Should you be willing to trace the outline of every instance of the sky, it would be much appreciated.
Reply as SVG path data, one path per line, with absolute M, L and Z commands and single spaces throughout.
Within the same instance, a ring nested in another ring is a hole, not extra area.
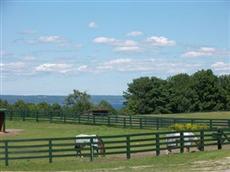
M 230 74 L 230 1 L 226 0 L 222 1 L 138 1 L 72 1 L 17 0 L 1 0 L 1 47 L 0 51 L 1 59 L 0 65 L 1 69 L 1 94 L 8 95 L 67 95 L 75 88 L 93 95 L 122 95 L 127 89 L 127 84 L 131 83 L 133 79 L 143 76 L 154 76 L 164 79 L 179 73 L 186 73 L 191 74 L 202 69 L 212 69 L 216 75 Z

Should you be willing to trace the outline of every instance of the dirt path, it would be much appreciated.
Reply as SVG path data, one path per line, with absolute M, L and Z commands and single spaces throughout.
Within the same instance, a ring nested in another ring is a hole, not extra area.
M 6 132 L 0 132 L 0 137 L 10 136 L 14 136 L 19 134 L 23 132 L 25 130 L 21 129 L 7 129 Z

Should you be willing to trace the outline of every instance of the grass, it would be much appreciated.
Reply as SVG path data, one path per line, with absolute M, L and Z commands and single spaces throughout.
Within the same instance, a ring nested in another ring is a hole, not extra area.
M 47 122 L 21 121 L 6 121 L 6 128 L 11 129 L 23 129 L 23 131 L 13 136 L 5 136 L 0 139 L 5 139 L 26 138 L 38 138 L 69 137 L 74 137 L 79 134 L 89 134 L 106 135 L 110 135 L 138 133 L 152 132 L 157 130 L 145 129 L 136 129 L 117 127 L 110 127 L 103 125 L 98 126 L 90 125 L 75 124 L 51 123 Z
M 195 118 L 212 119 L 230 119 L 230 111 L 226 111 L 228 112 L 204 112 L 190 113 L 186 113 L 170 114 L 147 114 L 143 116 L 165 117 L 169 117 L 178 118 Z
M 108 156 L 95 158 L 94 162 L 90 162 L 88 158 L 78 158 L 74 157 L 58 158 L 53 158 L 53 163 L 49 164 L 48 159 L 13 160 L 9 162 L 9 166 L 5 167 L 3 161 L 0 161 L 0 171 L 68 171 L 101 171 L 113 171 L 118 172 L 135 171 L 139 172 L 164 171 L 176 172 L 181 171 L 205 171 L 201 169 L 202 165 L 199 164 L 194 166 L 197 161 L 207 161 L 209 168 L 213 171 L 218 171 L 219 166 L 217 162 L 218 160 L 222 162 L 225 157 L 230 157 L 230 151 L 225 149 L 225 150 L 201 152 L 179 154 L 167 155 L 162 155 L 158 157 L 150 155 L 151 153 L 135 156 L 132 154 L 130 160 L 126 160 L 125 155 Z M 136 129 L 116 127 L 109 127 L 102 125 L 98 126 L 74 124 L 63 124 L 44 122 L 24 121 L 7 121 L 7 128 L 23 129 L 24 131 L 13 136 L 1 136 L 1 139 L 30 138 L 39 138 L 62 137 L 73 137 L 78 134 L 82 133 L 86 134 L 109 135 L 151 132 L 155 130 L 145 129 Z M 215 116 L 220 113 L 215 112 L 213 113 L 209 113 L 209 116 Z M 230 168 L 230 163 L 224 164 L 225 168 Z M 219 163 L 223 168 L 223 163 Z M 225 112 L 229 114 L 229 112 Z
M 74 171 L 110 171 L 120 172 L 133 171 L 140 171 L 144 172 L 155 171 L 168 171 L 172 172 L 185 171 L 203 171 L 198 168 L 202 168 L 202 164 L 194 165 L 198 161 L 206 161 L 208 160 L 216 163 L 208 163 L 210 168 L 214 171 L 218 168 L 217 160 L 221 160 L 226 157 L 230 157 L 230 151 L 219 150 L 219 151 L 200 152 L 169 155 L 163 155 L 158 157 L 154 157 L 150 156 L 143 158 L 138 157 L 128 160 L 123 159 L 125 158 L 113 158 L 108 156 L 103 158 L 98 158 L 91 162 L 86 158 L 66 158 L 54 159 L 53 163 L 49 164 L 47 159 L 13 161 L 10 162 L 10 166 L 6 167 L 2 164 L 0 164 L 0 171 L 19 171 L 17 170 L 24 171 L 65 171 L 69 170 Z M 226 166 L 226 168 L 230 168 L 230 166 Z

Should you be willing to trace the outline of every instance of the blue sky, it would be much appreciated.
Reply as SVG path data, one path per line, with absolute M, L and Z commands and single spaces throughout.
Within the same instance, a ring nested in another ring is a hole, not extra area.
M 135 78 L 142 76 L 156 76 L 164 79 L 172 75 L 185 72 L 191 74 L 201 69 L 212 69 L 216 75 L 230 74 L 230 1 L 151 1 L 125 1 L 112 1 L 108 2 L 102 1 L 95 2 L 71 1 L 23 1 L 3 0 L 1 4 L 1 40 L 2 94 L 35 95 L 41 94 L 48 95 L 67 95 L 74 89 L 86 91 L 90 94 L 105 95 L 120 95 L 127 89 L 127 85 Z

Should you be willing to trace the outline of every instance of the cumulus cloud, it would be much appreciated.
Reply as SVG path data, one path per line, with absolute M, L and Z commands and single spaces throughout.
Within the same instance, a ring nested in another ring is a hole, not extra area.
M 157 46 L 172 46 L 176 44 L 177 43 L 173 40 L 169 40 L 168 38 L 161 36 L 151 36 L 153 37 L 148 37 L 146 40 L 146 42 L 150 44 L 150 45 Z
M 101 44 L 109 45 L 114 47 L 114 51 L 120 51 L 133 52 L 131 51 L 135 52 L 140 51 L 140 46 L 139 48 L 138 42 L 131 40 L 119 40 L 114 38 L 106 37 L 96 37 L 93 41 L 94 43 Z
M 118 58 L 120 59 L 111 60 L 98 65 L 97 64 L 96 70 L 101 71 L 111 71 L 130 72 L 162 72 L 170 74 L 173 74 L 182 72 L 186 72 L 190 70 L 197 69 L 201 66 L 198 64 L 188 64 L 179 62 L 175 62 L 165 61 L 153 59 L 144 59 L 140 60 L 127 58 Z
M 18 61 L 17 62 L 3 63 L 0 64 L 0 66 L 3 72 L 10 73 L 17 73 L 15 74 L 22 72 L 26 69 L 26 64 L 24 62 Z
M 212 56 L 217 54 L 217 50 L 215 48 L 209 47 L 202 47 L 198 49 L 193 51 L 188 51 L 181 55 L 184 57 L 197 57 L 208 56 Z
M 78 67 L 78 71 L 83 72 L 87 72 L 91 69 L 87 66 L 89 65 L 82 65 Z
M 133 31 L 128 33 L 127 32 L 127 36 L 131 36 L 134 37 L 139 36 L 144 34 L 140 31 Z
M 56 73 L 60 73 L 64 74 L 72 71 L 73 70 L 72 65 L 63 63 L 44 63 L 46 64 L 42 64 L 36 67 L 35 66 L 35 71 L 38 72 L 45 72 Z
M 97 22 L 91 21 L 88 25 L 89 28 L 97 28 L 98 27 L 96 23 Z
M 49 36 L 41 36 L 38 38 L 38 42 L 43 43 L 62 43 L 66 41 L 63 37 L 56 35 L 51 35 Z
M 220 62 L 216 62 L 210 66 L 216 71 L 219 72 L 221 72 L 221 74 L 230 74 L 230 63 Z
M 141 51 L 141 48 L 137 46 L 133 46 L 129 47 L 128 46 L 124 46 L 122 47 L 118 47 L 113 50 L 115 51 L 119 52 L 117 51 L 122 52 L 137 52 Z

